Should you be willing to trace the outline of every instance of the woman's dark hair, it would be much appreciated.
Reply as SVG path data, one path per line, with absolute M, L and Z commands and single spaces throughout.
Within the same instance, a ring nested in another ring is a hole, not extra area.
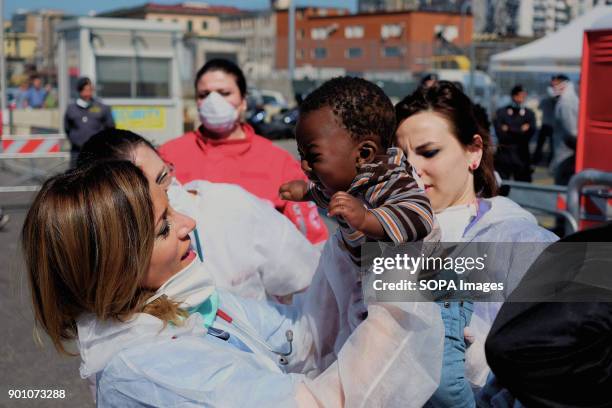
M 490 126 L 486 112 L 482 106 L 474 104 L 465 94 L 452 83 L 448 81 L 440 81 L 428 88 L 421 87 L 398 103 L 395 108 L 398 127 L 406 118 L 423 111 L 429 111 L 437 113 L 446 118 L 452 126 L 453 133 L 462 146 L 467 147 L 475 145 L 473 136 L 477 134 L 481 136 L 483 153 L 480 165 L 474 172 L 474 188 L 477 195 L 487 198 L 497 195 L 497 185 L 494 173 L 492 144 L 489 130 Z
M 83 146 L 77 160 L 77 168 L 98 160 L 106 160 L 110 159 L 134 161 L 133 152 L 139 145 L 143 145 L 156 151 L 155 147 L 145 138 L 131 131 L 113 128 L 100 131 L 89 139 Z
M 243 98 L 245 97 L 247 88 L 246 79 L 241 69 L 234 62 L 224 59 L 216 58 L 210 60 L 197 72 L 194 83 L 194 87 L 197 91 L 197 85 L 199 80 L 205 73 L 215 71 L 221 71 L 233 76 L 239 89 L 240 93 Z

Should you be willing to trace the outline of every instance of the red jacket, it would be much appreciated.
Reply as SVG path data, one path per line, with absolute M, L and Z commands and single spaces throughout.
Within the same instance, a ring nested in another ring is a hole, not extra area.
M 281 184 L 287 181 L 306 178 L 298 162 L 286 151 L 276 146 L 268 140 L 256 134 L 250 125 L 242 124 L 246 138 L 237 140 L 213 139 L 207 137 L 198 130 L 187 133 L 162 145 L 159 150 L 162 157 L 175 165 L 177 179 L 183 184 L 195 180 L 207 180 L 213 182 L 229 183 L 239 185 L 251 193 L 267 201 L 289 218 L 312 243 L 318 243 L 327 239 L 328 235 L 327 229 L 314 204 L 302 202 L 298 203 L 285 201 L 279 198 L 278 190 Z

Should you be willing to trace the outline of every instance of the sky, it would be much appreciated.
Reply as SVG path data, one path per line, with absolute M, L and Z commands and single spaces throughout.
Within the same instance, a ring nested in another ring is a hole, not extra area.
M 31 10 L 44 8 L 64 10 L 67 14 L 86 15 L 91 11 L 102 12 L 119 8 L 134 7 L 149 2 L 164 4 L 175 4 L 190 1 L 188 0 L 100 0 L 96 1 L 88 0 L 4 0 L 4 19 L 9 20 L 14 12 L 18 9 L 27 9 Z M 269 7 L 269 0 L 209 0 L 203 2 L 213 5 L 220 5 L 233 6 L 246 9 L 260 9 Z M 297 6 L 312 5 L 340 7 L 346 7 L 352 10 L 356 9 L 357 0 L 297 0 Z

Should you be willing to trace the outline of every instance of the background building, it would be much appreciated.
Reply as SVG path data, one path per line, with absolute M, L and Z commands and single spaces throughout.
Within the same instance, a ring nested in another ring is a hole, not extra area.
M 310 76 L 316 74 L 318 70 L 327 70 L 332 73 L 340 69 L 347 73 L 358 75 L 366 75 L 370 73 L 402 73 L 407 74 L 429 70 L 435 56 L 446 54 L 462 54 L 463 48 L 470 44 L 472 35 L 472 15 L 462 15 L 458 13 L 413 11 L 361 13 L 351 14 L 341 9 L 297 8 L 296 15 L 296 76 L 305 75 Z M 286 10 L 278 10 L 276 16 L 277 39 L 275 68 L 280 70 L 287 69 L 288 61 L 288 14 Z
M 71 16 L 66 16 L 62 10 L 41 9 L 39 10 L 19 10 L 12 16 L 11 23 L 11 27 L 7 36 L 13 38 L 13 41 L 22 41 L 22 45 L 17 45 L 18 48 L 24 46 L 23 41 L 28 42 L 30 38 L 34 38 L 36 42 L 36 46 L 32 55 L 26 54 L 21 54 L 24 58 L 24 63 L 31 64 L 36 72 L 42 76 L 46 83 L 55 81 L 56 73 L 56 55 L 57 35 L 55 29 L 58 24 Z
M 226 39 L 234 40 L 240 42 L 244 49 L 244 57 L 241 62 L 241 64 L 246 76 L 252 81 L 258 81 L 270 76 L 274 67 L 275 53 L 276 15 L 270 10 L 255 11 L 245 12 L 238 14 L 221 16 L 220 21 L 220 37 Z
M 358 12 L 361 13 L 373 12 L 390 11 L 401 11 L 414 10 L 418 9 L 419 5 L 419 0 L 358 0 Z
M 240 14 L 243 11 L 235 7 L 219 6 L 210 6 L 206 3 L 192 2 L 171 5 L 152 3 L 147 3 L 140 6 L 109 11 L 100 14 L 101 17 L 108 17 L 142 19 L 162 22 L 177 23 L 182 27 L 185 33 L 201 36 L 218 36 L 220 32 L 220 18 L 223 16 Z

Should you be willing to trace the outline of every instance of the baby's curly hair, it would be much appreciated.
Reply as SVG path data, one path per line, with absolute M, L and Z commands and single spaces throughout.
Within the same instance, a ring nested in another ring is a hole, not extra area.
M 301 115 L 326 107 L 330 108 L 338 119 L 340 125 L 344 127 L 355 141 L 359 142 L 368 137 L 376 137 L 384 149 L 390 147 L 394 134 L 396 123 L 394 107 L 389 99 L 379 86 L 361 78 L 344 76 L 334 78 L 326 82 L 307 96 L 300 106 L 299 111 Z

